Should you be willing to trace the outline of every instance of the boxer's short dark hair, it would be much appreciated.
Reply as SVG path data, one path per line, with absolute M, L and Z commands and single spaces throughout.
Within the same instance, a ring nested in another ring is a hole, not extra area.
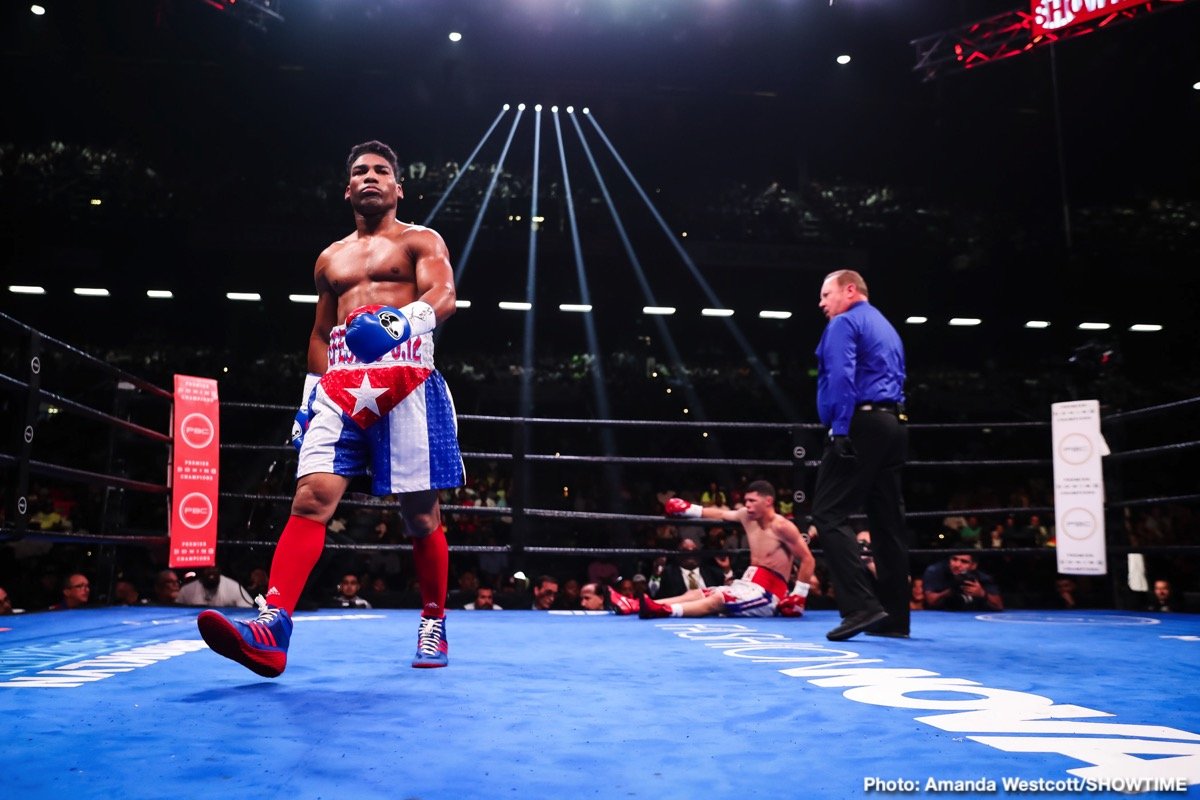
M 371 140 L 356 145 L 352 147 L 346 162 L 346 170 L 348 175 L 354 163 L 360 156 L 368 153 L 378 155 L 388 161 L 394 175 L 399 176 L 398 159 L 394 151 L 386 144 L 376 140 Z
M 755 492 L 761 496 L 768 497 L 774 500 L 776 496 L 776 491 L 774 486 L 770 483 L 764 480 L 756 480 L 747 485 L 745 492 Z

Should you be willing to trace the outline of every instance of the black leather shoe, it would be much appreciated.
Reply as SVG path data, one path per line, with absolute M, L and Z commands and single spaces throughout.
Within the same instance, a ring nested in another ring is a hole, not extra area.
M 882 610 L 873 611 L 865 610 L 850 614 L 836 627 L 826 634 L 827 639 L 831 641 L 841 641 L 849 639 L 863 631 L 886 620 L 888 616 L 886 612 Z
M 893 630 L 881 629 L 883 630 L 870 630 L 866 631 L 866 635 L 892 638 L 910 638 L 910 634 L 908 632 Z

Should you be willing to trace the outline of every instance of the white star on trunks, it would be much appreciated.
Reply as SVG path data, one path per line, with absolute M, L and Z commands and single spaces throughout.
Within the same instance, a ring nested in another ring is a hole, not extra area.
M 355 398 L 354 410 L 349 413 L 353 416 L 363 409 L 368 409 L 378 416 L 381 415 L 376 399 L 387 392 L 387 388 L 376 388 L 369 383 L 368 372 L 364 372 L 360 386 L 356 389 L 347 387 L 346 391 Z

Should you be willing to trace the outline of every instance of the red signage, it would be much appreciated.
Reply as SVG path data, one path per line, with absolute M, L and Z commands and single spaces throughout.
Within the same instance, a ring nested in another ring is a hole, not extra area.
M 1055 32 L 1083 22 L 1113 14 L 1124 9 L 1144 3 L 1146 0 L 1031 0 L 1031 10 L 1033 18 L 1032 29 L 1034 36 Z
M 219 475 L 219 408 L 217 382 L 212 379 L 175 375 L 174 387 L 173 436 L 171 479 L 172 492 L 169 566 L 173 568 L 208 566 L 215 564 Z

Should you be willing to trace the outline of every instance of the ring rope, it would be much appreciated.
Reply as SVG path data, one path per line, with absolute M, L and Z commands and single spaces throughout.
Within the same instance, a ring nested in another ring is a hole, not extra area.
M 1186 399 L 1128 411 L 1111 413 L 1103 416 L 1102 421 L 1122 421 L 1143 416 L 1190 406 L 1200 403 L 1200 396 Z
M 561 454 L 526 454 L 523 459 L 533 462 L 560 462 L 579 463 L 654 464 L 696 466 L 749 466 L 767 468 L 789 468 L 797 465 L 793 461 L 778 459 L 730 459 L 612 456 L 592 456 Z M 924 467 L 943 466 L 949 467 L 972 466 L 1048 466 L 1053 462 L 1049 459 L 995 459 L 967 460 L 957 459 L 953 460 L 923 460 L 906 462 L 906 466 Z M 222 450 L 241 451 L 290 452 L 294 450 L 293 445 L 257 445 L 245 443 L 229 443 L 220 445 Z M 516 460 L 514 454 L 506 452 L 471 452 L 465 451 L 460 454 L 465 459 L 503 461 Z M 820 460 L 806 460 L 800 463 L 807 468 L 817 468 Z
M 159 545 L 168 542 L 167 537 L 29 531 L 25 537 L 66 543 Z M 656 557 L 661 556 L 678 556 L 679 551 L 673 549 L 527 546 L 520 549 L 527 554 L 587 556 L 591 557 L 609 555 Z M 1200 545 L 1157 545 L 1153 546 L 1119 545 L 1105 548 L 1109 553 L 1200 554 Z M 412 551 L 412 543 L 362 544 L 329 541 L 323 549 L 337 551 L 382 552 Z M 975 553 L 982 556 L 1039 555 L 1047 556 L 1056 552 L 1053 548 L 1041 547 L 976 548 Z M 507 545 L 453 545 L 448 546 L 452 553 L 493 553 L 514 554 L 516 549 Z M 249 548 L 274 548 L 278 542 L 271 540 L 223 540 L 219 545 Z M 744 549 L 702 550 L 691 551 L 698 557 L 721 555 L 748 555 L 750 550 Z M 908 551 L 910 555 L 933 555 L 942 556 L 955 548 L 913 548 Z M 13 527 L 0 528 L 0 542 L 17 533 Z M 814 554 L 824 553 L 820 547 L 813 547 Z
M 93 485 L 117 487 L 143 492 L 164 494 L 170 491 L 169 486 L 146 482 L 49 463 L 30 459 L 28 463 L 30 471 L 36 474 L 76 481 Z M 0 463 L 18 463 L 21 459 L 10 454 L 0 453 Z
M 44 389 L 38 389 L 39 396 L 50 401 L 55 405 L 95 420 L 108 423 L 149 439 L 163 443 L 169 443 L 173 440 L 170 436 L 93 408 Z M 26 391 L 30 388 L 28 384 L 0 372 L 0 387 L 20 391 Z
M 77 356 L 117 377 L 121 380 L 129 383 L 140 389 L 163 399 L 172 400 L 174 394 L 143 379 L 122 370 L 84 351 L 22 323 L 7 314 L 0 312 L 0 322 L 16 328 L 28 334 L 38 336 L 42 342 L 47 342 L 73 355 Z
M 1111 502 L 1106 505 L 1112 508 L 1131 507 L 1145 505 L 1153 505 L 1165 503 L 1193 502 L 1200 501 L 1200 494 L 1190 494 L 1186 495 L 1180 495 L 1157 497 L 1144 498 Z
M 1200 440 L 1163 445 L 1111 453 L 1107 458 L 1119 460 L 1127 458 L 1134 458 L 1160 454 L 1166 452 L 1188 450 L 1195 449 L 1200 446 Z

